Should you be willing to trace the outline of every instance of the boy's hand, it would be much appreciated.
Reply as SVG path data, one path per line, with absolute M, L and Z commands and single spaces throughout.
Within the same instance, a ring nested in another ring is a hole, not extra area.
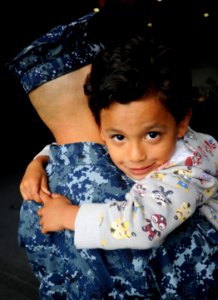
M 38 215 L 40 218 L 41 232 L 45 234 L 51 232 L 63 230 L 67 229 L 74 230 L 75 223 L 75 219 L 79 208 L 78 206 L 72 205 L 71 201 L 66 197 L 59 194 L 53 194 L 49 195 L 42 191 L 40 191 L 40 197 L 43 203 L 43 207 L 38 210 Z
M 46 164 L 48 160 L 48 156 L 40 156 L 38 157 L 32 161 L 30 163 L 26 169 L 25 173 L 20 184 L 20 192 L 22 196 L 25 201 L 30 200 L 34 200 L 39 203 L 43 202 L 40 200 L 39 192 L 41 188 L 45 193 L 50 194 L 49 189 L 48 191 L 47 176 L 44 168 L 45 162 Z

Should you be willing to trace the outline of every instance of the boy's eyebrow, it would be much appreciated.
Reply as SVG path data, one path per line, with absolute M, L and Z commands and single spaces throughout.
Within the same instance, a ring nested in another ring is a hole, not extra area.
M 120 129 L 112 128 L 109 128 L 105 129 L 106 132 L 111 133 L 122 133 L 122 130 Z
M 166 130 L 167 128 L 168 127 L 164 124 L 159 124 L 159 123 L 157 124 L 153 124 L 146 126 L 143 128 L 142 129 L 149 132 L 149 131 L 156 130 Z M 111 133 L 122 133 L 122 130 L 118 128 L 115 128 L 112 127 L 108 128 L 104 131 Z
M 148 131 L 151 131 L 155 129 L 156 130 L 161 129 L 162 130 L 166 130 L 167 128 L 168 127 L 164 124 L 156 123 L 157 124 L 153 124 L 146 126 L 145 125 L 145 129 Z

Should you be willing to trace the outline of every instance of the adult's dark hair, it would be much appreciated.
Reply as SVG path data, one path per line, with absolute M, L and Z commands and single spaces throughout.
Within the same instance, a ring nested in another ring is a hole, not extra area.
M 177 49 L 156 44 L 155 41 L 148 39 L 142 34 L 134 36 L 113 45 L 107 47 L 105 51 L 93 62 L 91 72 L 84 86 L 84 90 L 89 99 L 89 105 L 95 117 L 97 123 L 100 124 L 100 111 L 109 107 L 111 103 L 116 102 L 124 104 L 150 96 L 157 96 L 172 114 L 177 122 L 181 121 L 187 113 L 191 105 L 191 73 L 190 68 L 186 66 L 184 55 Z

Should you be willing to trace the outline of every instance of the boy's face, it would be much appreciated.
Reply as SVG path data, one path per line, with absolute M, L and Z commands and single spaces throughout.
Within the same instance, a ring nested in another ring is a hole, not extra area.
M 138 180 L 143 179 L 146 175 L 157 168 L 164 163 L 167 162 L 174 152 L 177 139 L 183 137 L 188 127 L 189 117 L 186 118 L 177 126 L 175 119 L 159 100 L 155 98 L 147 98 L 141 100 L 132 102 L 128 104 L 120 104 L 116 102 L 112 103 L 108 109 L 103 109 L 100 114 L 101 130 L 101 135 L 105 142 L 112 160 L 116 166 L 124 172 L 128 177 Z

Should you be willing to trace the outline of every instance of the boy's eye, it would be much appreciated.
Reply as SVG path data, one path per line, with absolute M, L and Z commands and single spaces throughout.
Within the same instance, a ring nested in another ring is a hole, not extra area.
M 124 140 L 126 138 L 122 135 L 114 135 L 113 138 L 115 141 L 119 141 L 119 142 Z
M 157 132 L 153 131 L 152 131 L 148 133 L 147 136 L 148 138 L 152 140 L 153 139 L 155 139 L 161 135 Z

